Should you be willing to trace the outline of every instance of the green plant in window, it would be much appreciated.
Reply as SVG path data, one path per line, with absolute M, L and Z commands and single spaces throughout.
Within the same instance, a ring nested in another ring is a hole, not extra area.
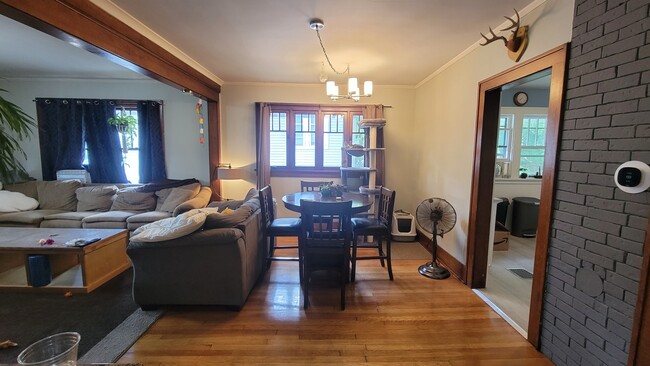
M 18 143 L 31 135 L 31 127 L 35 127 L 32 117 L 24 113 L 20 107 L 0 96 L 0 182 L 11 183 L 28 176 L 22 164 L 16 159 L 16 155 L 20 154 L 26 159 L 26 154 Z M 0 89 L 0 92 L 8 92 L 4 89 Z
M 121 133 L 122 143 L 122 151 L 125 156 L 128 152 L 128 142 L 132 142 L 132 139 L 136 136 L 137 122 L 136 118 L 127 112 L 123 106 L 120 112 L 116 113 L 114 117 L 109 118 L 107 121 L 108 124 L 116 127 L 117 131 Z

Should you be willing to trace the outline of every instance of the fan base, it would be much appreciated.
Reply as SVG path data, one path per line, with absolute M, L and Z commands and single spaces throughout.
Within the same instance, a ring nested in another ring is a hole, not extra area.
M 420 266 L 418 271 L 422 275 L 429 278 L 434 279 L 445 279 L 450 277 L 450 272 L 446 269 L 437 265 L 435 262 L 429 262 Z

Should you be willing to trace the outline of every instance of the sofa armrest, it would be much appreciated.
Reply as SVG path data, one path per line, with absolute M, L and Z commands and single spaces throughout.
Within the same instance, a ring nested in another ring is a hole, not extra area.
M 182 203 L 175 208 L 173 212 L 173 216 L 175 217 L 183 213 L 193 209 L 203 208 L 206 207 L 210 200 L 212 192 L 210 187 L 201 187 L 199 193 L 193 198 L 189 200 Z

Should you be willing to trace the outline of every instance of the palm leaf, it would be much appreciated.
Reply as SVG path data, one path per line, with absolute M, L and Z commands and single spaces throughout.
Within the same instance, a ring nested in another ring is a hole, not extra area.
M 22 111 L 20 107 L 0 96 L 0 181 L 11 182 L 15 175 L 26 175 L 25 169 L 17 159 L 17 155 L 27 159 L 26 155 L 19 142 L 31 136 L 32 128 L 36 126 L 31 117 Z M 0 89 L 0 92 L 8 92 L 4 89 Z

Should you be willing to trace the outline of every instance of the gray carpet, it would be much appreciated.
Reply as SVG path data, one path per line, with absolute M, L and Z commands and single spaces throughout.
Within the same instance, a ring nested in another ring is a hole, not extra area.
M 79 360 L 80 363 L 88 364 L 93 363 L 103 363 L 116 362 L 159 317 L 163 314 L 163 310 L 147 311 L 143 311 L 139 308 L 84 355 Z

